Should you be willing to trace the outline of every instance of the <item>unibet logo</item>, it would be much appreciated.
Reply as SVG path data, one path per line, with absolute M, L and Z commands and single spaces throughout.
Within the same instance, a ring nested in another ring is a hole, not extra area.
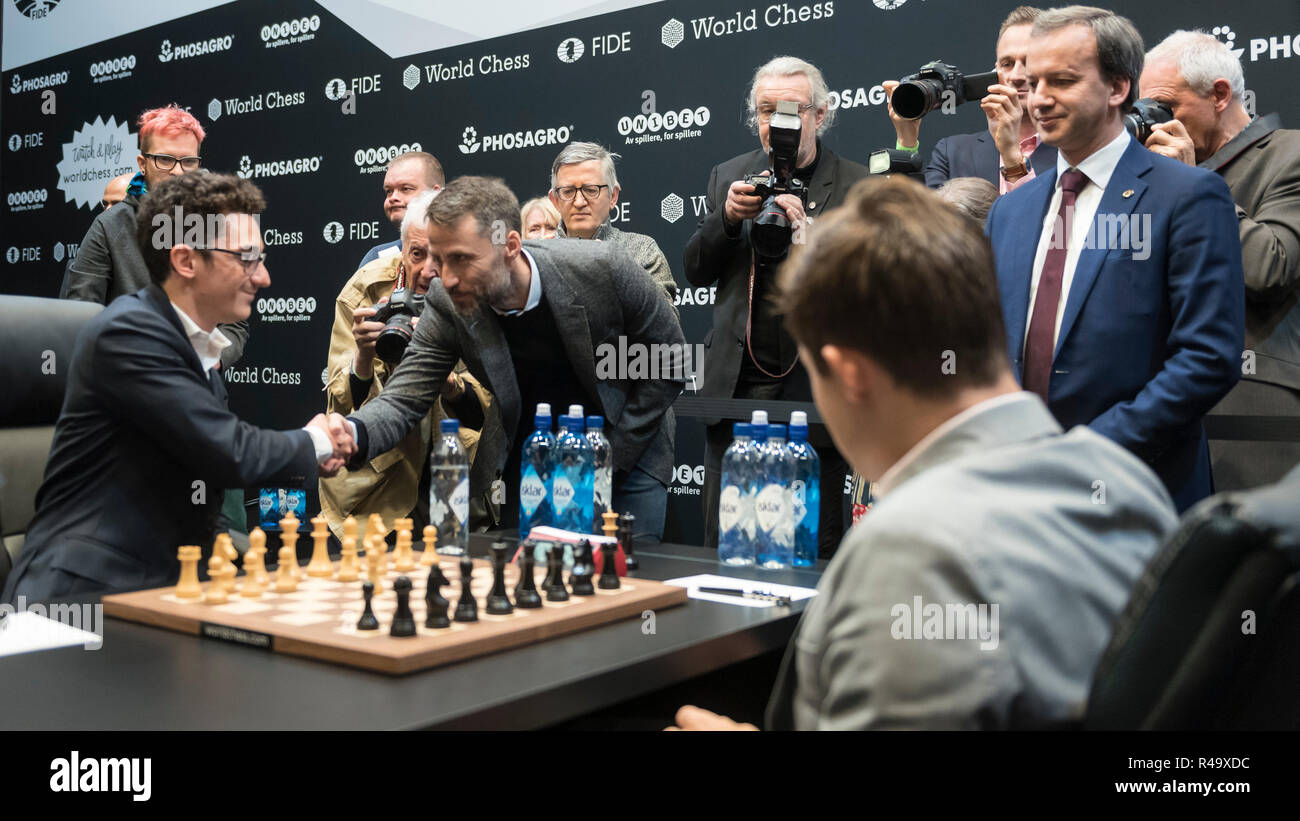
M 684 200 L 678 195 L 671 193 L 661 201 L 661 217 L 670 223 L 674 223 L 684 215 Z
M 486 135 L 479 139 L 475 129 L 471 126 L 465 128 L 462 134 L 462 143 L 457 147 L 463 154 L 471 154 L 477 152 L 481 146 L 484 152 L 512 150 L 521 148 L 546 146 L 567 143 L 573 130 L 573 126 L 567 126 Z
M 574 37 L 570 37 L 561 42 L 557 49 L 557 57 L 562 61 L 566 63 L 575 63 L 585 54 L 585 47 L 582 41 L 578 38 Z
M 1229 47 L 1235 57 L 1240 58 L 1245 49 L 1234 48 L 1236 35 L 1230 27 L 1226 26 L 1216 26 L 1211 30 L 1211 34 Z
M 221 103 L 218 99 L 214 98 L 208 104 L 207 112 L 210 120 L 215 121 L 220 118 L 222 111 Z
M 685 39 L 685 27 L 682 21 L 672 18 L 661 27 L 661 42 L 666 46 L 673 49 Z
M 260 30 L 260 37 L 265 44 L 265 48 L 272 48 L 290 44 L 305 42 L 314 39 L 315 32 L 319 30 L 321 23 L 319 15 L 310 16 L 263 26 Z
M 702 465 L 691 465 L 683 464 L 675 467 L 673 475 L 673 482 L 678 484 L 689 485 L 697 485 L 702 486 L 705 478 L 705 467 Z
M 328 99 L 332 101 L 338 101 L 347 96 L 347 85 L 342 79 L 336 78 L 328 82 L 325 89 L 325 93 Z
M 131 55 L 110 60 L 99 61 L 91 64 L 89 68 L 89 73 L 93 83 L 99 83 L 131 76 L 132 71 L 136 66 L 136 57 Z
M 325 240 L 331 244 L 336 244 L 342 239 L 344 232 L 344 228 L 342 224 L 336 221 L 331 221 L 325 226 L 323 234 Z
M 10 211 L 15 212 L 35 210 L 43 207 L 48 197 L 47 189 L 35 189 L 26 191 L 12 192 L 7 195 L 7 201 Z
M 295 322 L 310 321 L 312 313 L 316 310 L 317 304 L 314 297 L 298 298 L 259 298 L 256 304 L 257 312 L 263 322 Z
M 702 106 L 695 109 L 684 108 L 677 111 L 643 113 L 632 116 L 622 116 L 617 123 L 618 134 L 629 137 L 628 142 L 641 142 L 691 138 L 702 134 L 695 126 L 705 127 L 711 118 L 711 111 L 706 107 Z M 633 134 L 649 138 L 637 139 L 631 138 Z
M 419 142 L 413 142 L 408 144 L 394 145 L 383 147 L 359 149 L 354 152 L 354 163 L 358 166 L 360 174 L 371 173 L 385 170 L 388 163 L 398 155 L 410 152 L 418 152 L 423 150 Z
M 411 64 L 403 71 L 402 78 L 402 82 L 405 88 L 412 90 L 417 87 L 420 81 L 420 72 L 418 66 Z

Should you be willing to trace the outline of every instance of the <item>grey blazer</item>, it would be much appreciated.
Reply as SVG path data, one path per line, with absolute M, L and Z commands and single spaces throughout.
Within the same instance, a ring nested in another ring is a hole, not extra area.
M 1168 494 L 1154 473 L 1124 448 L 1082 426 L 1065 435 L 1036 395 L 1021 392 L 991 401 L 959 418 L 888 480 L 891 487 L 847 537 L 821 581 L 786 656 L 767 713 L 772 729 L 1004 729 L 1045 727 L 1080 717 L 1097 662 L 1142 570 L 1177 520 Z M 987 632 L 981 637 L 970 620 L 963 639 L 954 618 L 946 638 L 915 638 L 918 616 L 926 635 L 930 604 L 973 616 L 971 605 L 998 605 L 985 609 Z
M 606 342 L 618 351 L 620 335 L 626 337 L 626 344 L 685 344 L 681 327 L 661 287 L 628 254 L 612 244 L 569 239 L 524 242 L 537 264 L 542 287 L 566 346 L 556 356 L 567 356 L 588 394 L 599 399 L 617 471 L 638 466 L 665 484 L 671 483 L 675 428 L 671 405 L 683 390 L 684 379 L 598 379 L 595 361 L 599 347 Z M 460 315 L 436 278 L 428 291 L 425 310 L 404 358 L 386 383 L 384 391 L 350 417 L 358 426 L 360 452 L 354 462 L 358 465 L 392 448 L 427 414 L 444 381 L 459 359 L 493 394 L 494 400 L 488 409 L 470 479 L 472 496 L 485 492 L 503 471 L 513 437 L 523 413 L 513 361 L 495 312 L 485 307 L 469 318 Z

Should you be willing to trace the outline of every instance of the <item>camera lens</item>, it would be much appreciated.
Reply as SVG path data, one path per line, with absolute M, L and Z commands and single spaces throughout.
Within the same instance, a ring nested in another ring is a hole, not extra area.
M 380 333 L 375 344 L 376 355 L 384 362 L 391 367 L 400 362 L 412 337 L 413 330 L 412 323 L 412 317 L 408 314 L 399 314 L 391 319 Z
M 943 89 L 942 85 L 939 81 L 922 79 L 901 83 L 891 95 L 890 102 L 896 114 L 907 119 L 918 119 L 939 105 Z
M 759 215 L 754 219 L 751 231 L 751 241 L 756 255 L 766 258 L 777 259 L 784 257 L 788 251 L 792 238 L 791 226 L 783 208 L 775 202 L 775 198 L 769 198 L 763 204 Z

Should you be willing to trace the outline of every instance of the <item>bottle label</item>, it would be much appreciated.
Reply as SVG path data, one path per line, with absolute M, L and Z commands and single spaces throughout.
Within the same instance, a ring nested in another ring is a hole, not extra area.
M 595 470 L 594 489 L 594 505 L 604 510 L 610 509 L 612 498 L 612 470 L 605 468 Z
M 469 516 L 469 483 L 467 478 L 460 481 L 453 492 L 451 500 L 451 511 L 459 522 L 463 525 L 467 525 Z
M 520 484 L 520 505 L 525 517 L 531 517 L 545 499 L 546 489 L 544 482 L 539 478 L 533 466 L 529 465 L 526 469 Z
M 742 500 L 739 488 L 734 485 L 728 485 L 721 492 L 719 504 L 719 525 L 722 532 L 729 532 L 740 523 L 742 512 Z
M 796 529 L 801 521 L 802 522 L 807 513 L 806 498 L 806 487 L 803 480 L 794 480 L 791 485 L 791 495 L 793 511 L 793 524 Z
M 567 476 L 557 471 L 553 484 L 553 499 L 556 515 L 562 513 L 573 503 L 575 492 L 573 487 Z
M 755 505 L 755 513 L 759 530 L 770 534 L 788 513 L 787 508 L 788 498 L 786 489 L 776 484 L 767 484 L 758 494 Z

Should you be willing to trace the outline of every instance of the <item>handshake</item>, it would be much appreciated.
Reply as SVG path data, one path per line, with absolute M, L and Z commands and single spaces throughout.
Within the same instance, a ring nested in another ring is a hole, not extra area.
M 352 425 L 338 412 L 327 414 L 317 414 L 305 428 L 309 430 L 314 429 L 323 433 L 328 439 L 333 451 L 329 454 L 322 456 L 318 447 L 319 470 L 320 476 L 328 478 L 337 474 L 357 451 Z M 313 435 L 313 441 L 321 441 L 317 436 Z

